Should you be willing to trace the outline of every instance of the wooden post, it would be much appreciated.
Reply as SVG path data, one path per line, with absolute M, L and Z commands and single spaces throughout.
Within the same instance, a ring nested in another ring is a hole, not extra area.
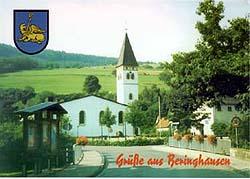
M 49 155 L 48 162 L 48 170 L 51 171 L 51 160 Z
M 22 172 L 22 176 L 27 176 L 27 167 L 26 160 L 27 162 L 26 157 L 27 152 L 28 138 L 28 130 L 27 115 L 24 115 L 23 118 L 23 140 L 24 148 L 23 159 Z
M 37 175 L 38 173 L 38 163 L 37 159 L 35 159 L 34 168 L 34 174 Z
M 27 172 L 26 163 L 23 163 L 22 168 L 22 176 L 25 177 L 27 176 Z

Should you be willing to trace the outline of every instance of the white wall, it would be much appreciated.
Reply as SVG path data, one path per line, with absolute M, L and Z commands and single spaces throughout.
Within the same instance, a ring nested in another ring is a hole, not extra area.
M 128 104 L 138 99 L 138 72 L 136 67 L 135 66 L 133 70 L 133 67 L 126 67 L 129 69 L 125 69 L 125 67 L 123 66 L 121 66 L 116 69 L 117 71 L 116 79 L 117 91 L 117 101 L 124 104 Z M 127 73 L 133 73 L 134 75 L 134 79 L 127 79 Z M 129 94 L 132 93 L 133 97 L 133 98 L 131 101 L 129 98 Z
M 214 134 L 211 128 L 211 127 L 214 122 L 214 107 L 208 107 L 206 104 L 204 105 L 195 112 L 196 113 L 206 114 L 207 112 L 208 116 L 207 118 L 202 120 L 200 123 L 204 125 L 203 129 L 204 131 L 204 135 L 212 135 Z M 194 127 L 192 127 L 191 130 L 191 132 L 196 134 L 200 134 L 200 132 Z
M 109 135 L 114 136 L 115 136 L 117 131 L 122 131 L 124 134 L 124 126 L 118 124 L 118 114 L 120 111 L 124 111 L 128 107 L 127 106 L 120 104 L 104 99 L 94 96 L 90 96 L 68 102 L 66 102 L 61 104 L 65 109 L 68 113 L 68 115 L 71 121 L 72 126 L 73 126 L 70 132 L 71 135 L 76 136 L 77 136 L 77 126 L 79 126 L 78 133 L 80 137 L 80 135 L 87 136 L 101 136 L 101 127 L 99 123 L 99 117 L 100 111 L 104 111 L 108 106 L 111 111 L 112 111 L 112 114 L 116 116 L 116 124 L 112 126 L 113 132 Z M 79 113 L 81 110 L 85 111 L 85 124 L 83 125 L 79 125 Z M 130 124 L 126 124 L 127 133 L 128 137 L 133 135 L 133 128 Z M 107 135 L 108 137 L 108 131 L 106 127 L 104 125 L 103 130 L 103 135 Z

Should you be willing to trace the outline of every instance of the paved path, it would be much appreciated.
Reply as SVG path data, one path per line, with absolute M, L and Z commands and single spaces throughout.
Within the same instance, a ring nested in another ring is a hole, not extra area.
M 126 147 L 104 146 L 87 146 L 86 148 L 89 150 L 94 150 L 98 151 L 104 155 L 107 162 L 107 167 L 97 176 L 104 177 L 207 177 L 205 178 L 212 177 L 247 177 L 241 173 L 237 172 L 230 167 L 204 167 L 195 168 L 191 166 L 178 166 L 171 168 L 166 164 L 161 166 L 153 165 L 155 166 L 150 166 L 146 164 L 142 166 L 123 166 L 119 169 L 116 163 L 117 157 L 122 153 L 127 156 L 137 153 L 141 157 L 143 157 L 146 161 L 150 158 L 164 158 L 164 163 L 168 163 L 166 157 L 169 153 L 155 148 L 160 146 L 144 146 Z M 183 156 L 177 154 L 178 158 Z
M 231 167 L 238 170 L 249 171 L 250 171 L 250 162 L 248 161 L 238 159 L 234 157 L 226 156 L 205 152 L 198 151 L 185 149 L 171 147 L 165 146 L 161 145 L 163 146 L 152 146 L 153 151 L 154 150 L 166 152 L 170 153 L 174 153 L 180 155 L 187 155 L 191 157 L 196 157 L 201 154 L 205 157 L 217 158 L 221 158 L 221 157 L 230 159 L 231 161 Z
M 95 151 L 86 151 L 85 150 L 83 159 L 81 160 L 79 164 L 70 166 L 59 172 L 57 172 L 52 176 L 61 177 L 90 177 L 95 176 L 99 174 L 103 168 L 104 164 L 104 159 L 102 155 L 99 152 Z

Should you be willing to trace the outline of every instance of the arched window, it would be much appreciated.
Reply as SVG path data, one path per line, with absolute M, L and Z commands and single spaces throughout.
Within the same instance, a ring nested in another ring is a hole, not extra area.
M 79 125 L 84 124 L 85 124 L 85 111 L 80 111 L 79 114 Z
M 129 93 L 129 100 L 132 100 L 133 98 L 133 97 L 132 93 Z
M 131 75 L 131 79 L 134 79 L 135 77 L 133 72 Z
M 102 125 L 101 123 L 101 119 L 104 113 L 104 111 L 100 111 L 99 116 L 99 124 Z
M 120 111 L 118 114 L 118 124 L 123 124 L 123 111 Z
M 128 72 L 126 76 L 127 78 L 128 80 L 130 78 L 130 74 Z

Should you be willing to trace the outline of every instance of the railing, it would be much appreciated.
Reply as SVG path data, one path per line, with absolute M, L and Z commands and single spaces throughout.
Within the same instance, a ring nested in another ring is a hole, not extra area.
M 230 155 L 231 141 L 230 139 L 223 139 L 217 138 L 217 142 L 216 144 L 212 144 L 208 143 L 207 139 L 205 137 L 204 142 L 201 142 L 201 143 L 194 140 L 193 140 L 189 142 L 182 140 L 178 141 L 174 139 L 172 138 L 174 137 L 169 137 L 169 144 L 167 144 L 171 147 L 183 148 L 188 149 L 201 151 L 220 154 L 226 155 Z
M 83 146 L 74 144 L 73 146 L 74 156 L 74 163 L 79 163 L 80 161 L 83 156 L 83 148 L 82 150 Z

